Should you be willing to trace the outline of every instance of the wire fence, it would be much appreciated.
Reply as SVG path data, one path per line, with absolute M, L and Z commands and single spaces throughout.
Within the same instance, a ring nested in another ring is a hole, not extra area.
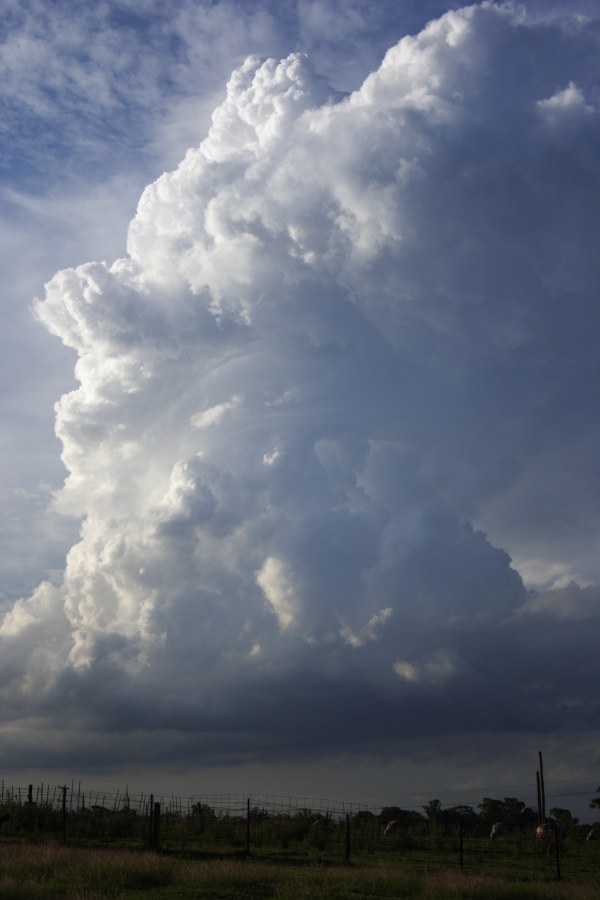
M 566 836 L 557 834 L 554 842 L 540 844 L 530 823 L 508 830 L 502 840 L 490 840 L 490 825 L 469 807 L 454 807 L 430 819 L 414 811 L 369 806 L 319 798 L 272 795 L 198 794 L 187 797 L 86 789 L 79 783 L 17 787 L 2 782 L 0 802 L 0 840 L 54 841 L 84 846 L 144 847 L 194 858 L 257 857 L 300 864 L 372 864 L 399 863 L 421 873 L 453 868 L 470 873 L 497 874 L 514 879 L 586 879 L 600 884 L 600 842 L 586 840 L 590 828 L 574 826 Z M 390 825 L 390 810 L 399 817 Z

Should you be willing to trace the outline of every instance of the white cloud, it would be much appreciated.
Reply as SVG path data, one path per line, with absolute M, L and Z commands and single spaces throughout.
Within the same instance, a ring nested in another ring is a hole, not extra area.
M 415 665 L 407 661 L 397 660 L 393 666 L 393 672 L 401 678 L 408 682 L 412 682 L 413 683 L 419 681 L 420 677 L 419 671 Z
M 297 622 L 301 606 L 301 600 L 294 585 L 294 579 L 292 574 L 281 561 L 270 556 L 257 573 L 256 578 L 257 583 L 263 592 L 277 618 L 280 628 L 284 631 L 293 627 Z
M 435 685 L 441 684 L 450 679 L 456 674 L 456 666 L 452 653 L 442 649 L 438 649 L 430 654 L 423 662 L 413 663 L 406 660 L 397 660 L 392 667 L 395 674 L 401 679 L 408 683 L 416 684 L 422 682 Z
M 598 126 L 592 115 L 574 142 L 570 125 L 540 128 L 538 97 L 556 98 L 556 84 L 576 84 L 567 106 L 592 95 L 598 61 L 587 24 L 537 26 L 511 7 L 486 4 L 450 14 L 392 49 L 359 90 L 342 100 L 300 52 L 279 60 L 250 58 L 233 73 L 205 140 L 145 189 L 128 232 L 128 257 L 59 271 L 36 312 L 48 329 L 77 352 L 77 387 L 58 401 L 57 426 L 68 476 L 56 506 L 84 520 L 80 540 L 69 553 L 62 583 L 42 586 L 10 609 L 2 627 L 8 719 L 21 682 L 36 684 L 25 700 L 32 715 L 48 716 L 65 695 L 91 730 L 144 728 L 151 718 L 153 729 L 195 730 L 204 750 L 218 755 L 222 734 L 249 756 L 288 746 L 302 732 L 305 747 L 354 745 L 362 721 L 374 740 L 407 721 L 414 734 L 455 732 L 455 697 L 471 732 L 486 731 L 494 709 L 504 730 L 547 728 L 567 682 L 583 703 L 570 707 L 569 728 L 588 728 L 589 683 L 572 657 L 591 640 L 580 625 L 591 602 L 551 600 L 532 600 L 509 559 L 479 527 L 551 572 L 552 560 L 590 580 L 591 554 L 571 551 L 581 534 L 596 539 L 597 455 L 589 449 L 594 434 L 598 267 L 595 196 Z M 545 667 L 566 634 L 556 629 L 557 610 L 570 626 L 564 664 Z M 521 692 L 538 665 L 554 679 L 552 703 L 543 685 Z M 321 21 L 323 9 L 311 3 L 306 23 Z M 530 638 L 545 633 L 532 655 Z
M 535 590 L 546 590 L 566 587 L 573 582 L 582 587 L 586 586 L 586 582 L 578 574 L 573 572 L 569 564 L 557 562 L 550 563 L 546 560 L 532 559 L 513 559 L 513 565 L 520 574 L 528 588 Z
M 352 630 L 347 625 L 343 625 L 340 631 L 341 638 L 352 647 L 360 647 L 367 641 L 377 641 L 381 636 L 381 632 L 382 628 L 393 613 L 392 609 L 388 607 L 381 610 L 373 615 L 362 629 L 358 632 Z
M 580 586 L 573 581 L 565 585 L 558 586 L 543 592 L 533 594 L 527 601 L 523 608 L 523 614 L 550 616 L 559 620 L 575 620 L 579 621 L 596 619 L 600 617 L 600 590 L 598 585 Z
M 220 404 L 217 404 L 194 415 L 190 420 L 193 427 L 201 429 L 216 424 L 229 412 L 239 407 L 242 402 L 242 396 L 234 396 L 233 398 Z
M 595 111 L 592 106 L 586 102 L 585 98 L 580 88 L 572 80 L 565 89 L 558 91 L 549 98 L 537 101 L 537 107 L 544 113 L 554 116 L 573 113 L 584 114 L 591 114 Z

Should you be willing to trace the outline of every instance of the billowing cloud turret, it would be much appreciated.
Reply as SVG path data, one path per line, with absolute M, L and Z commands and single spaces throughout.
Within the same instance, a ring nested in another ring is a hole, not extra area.
M 81 540 L 69 553 L 62 586 L 43 585 L 9 612 L 2 626 L 3 697 L 43 721 L 59 704 L 75 731 L 84 720 L 86 734 L 129 728 L 132 748 L 148 728 L 179 735 L 183 750 L 218 759 L 223 733 L 230 753 L 276 755 L 344 745 L 347 749 L 413 734 L 546 728 L 560 706 L 570 727 L 587 728 L 591 657 L 585 616 L 598 617 L 592 553 L 599 526 L 590 498 L 598 492 L 597 433 L 598 140 L 600 136 L 597 35 L 584 21 L 536 25 L 510 7 L 484 5 L 450 13 L 392 49 L 356 93 L 341 98 L 299 53 L 281 61 L 249 59 L 233 75 L 206 139 L 145 191 L 130 227 L 127 258 L 58 272 L 37 312 L 48 329 L 77 351 L 79 388 L 57 403 L 57 428 L 69 474 L 57 506 L 83 519 Z M 524 565 L 559 592 L 532 597 L 507 553 Z M 580 653 L 547 667 L 560 631 Z M 569 597 L 584 589 L 586 598 L 569 614 Z M 586 658 L 586 679 L 576 660 Z

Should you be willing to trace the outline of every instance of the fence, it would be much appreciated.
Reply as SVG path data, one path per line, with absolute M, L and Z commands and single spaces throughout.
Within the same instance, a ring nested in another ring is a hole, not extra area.
M 73 782 L 69 785 L 16 787 L 2 784 L 0 810 L 0 838 L 15 840 L 56 841 L 86 846 L 110 845 L 142 847 L 199 858 L 245 856 L 299 863 L 401 863 L 415 870 L 429 872 L 452 868 L 472 873 L 500 874 L 510 878 L 583 878 L 600 882 L 600 844 L 586 843 L 584 829 L 569 836 L 565 842 L 544 847 L 535 842 L 535 829 L 514 830 L 503 841 L 489 841 L 489 828 L 475 816 L 457 815 L 453 821 L 428 821 L 416 812 L 406 811 L 406 819 L 395 834 L 385 834 L 385 811 L 361 805 L 319 799 L 267 795 L 205 794 L 187 797 L 90 791 Z

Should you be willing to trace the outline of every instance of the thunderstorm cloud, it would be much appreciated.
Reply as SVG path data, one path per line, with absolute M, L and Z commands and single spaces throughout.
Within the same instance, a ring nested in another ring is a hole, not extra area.
M 584 17 L 537 23 L 516 7 L 485 3 L 449 13 L 394 46 L 357 91 L 341 95 L 300 52 L 281 60 L 250 57 L 232 74 L 207 136 L 178 166 L 145 189 L 129 229 L 126 258 L 59 271 L 35 309 L 45 327 L 77 352 L 77 388 L 56 404 L 56 426 L 68 475 L 54 502 L 58 511 L 82 520 L 80 540 L 68 553 L 64 576 L 11 605 L 0 628 L 3 713 L 8 745 L 18 747 L 21 730 L 67 736 L 47 741 L 59 760 L 78 747 L 108 748 L 116 757 L 138 754 L 151 733 L 156 751 L 210 760 L 279 759 L 337 749 L 360 753 L 395 745 L 404 738 L 592 728 L 597 721 L 599 571 L 595 560 L 599 528 L 598 332 L 600 139 L 600 31 Z

